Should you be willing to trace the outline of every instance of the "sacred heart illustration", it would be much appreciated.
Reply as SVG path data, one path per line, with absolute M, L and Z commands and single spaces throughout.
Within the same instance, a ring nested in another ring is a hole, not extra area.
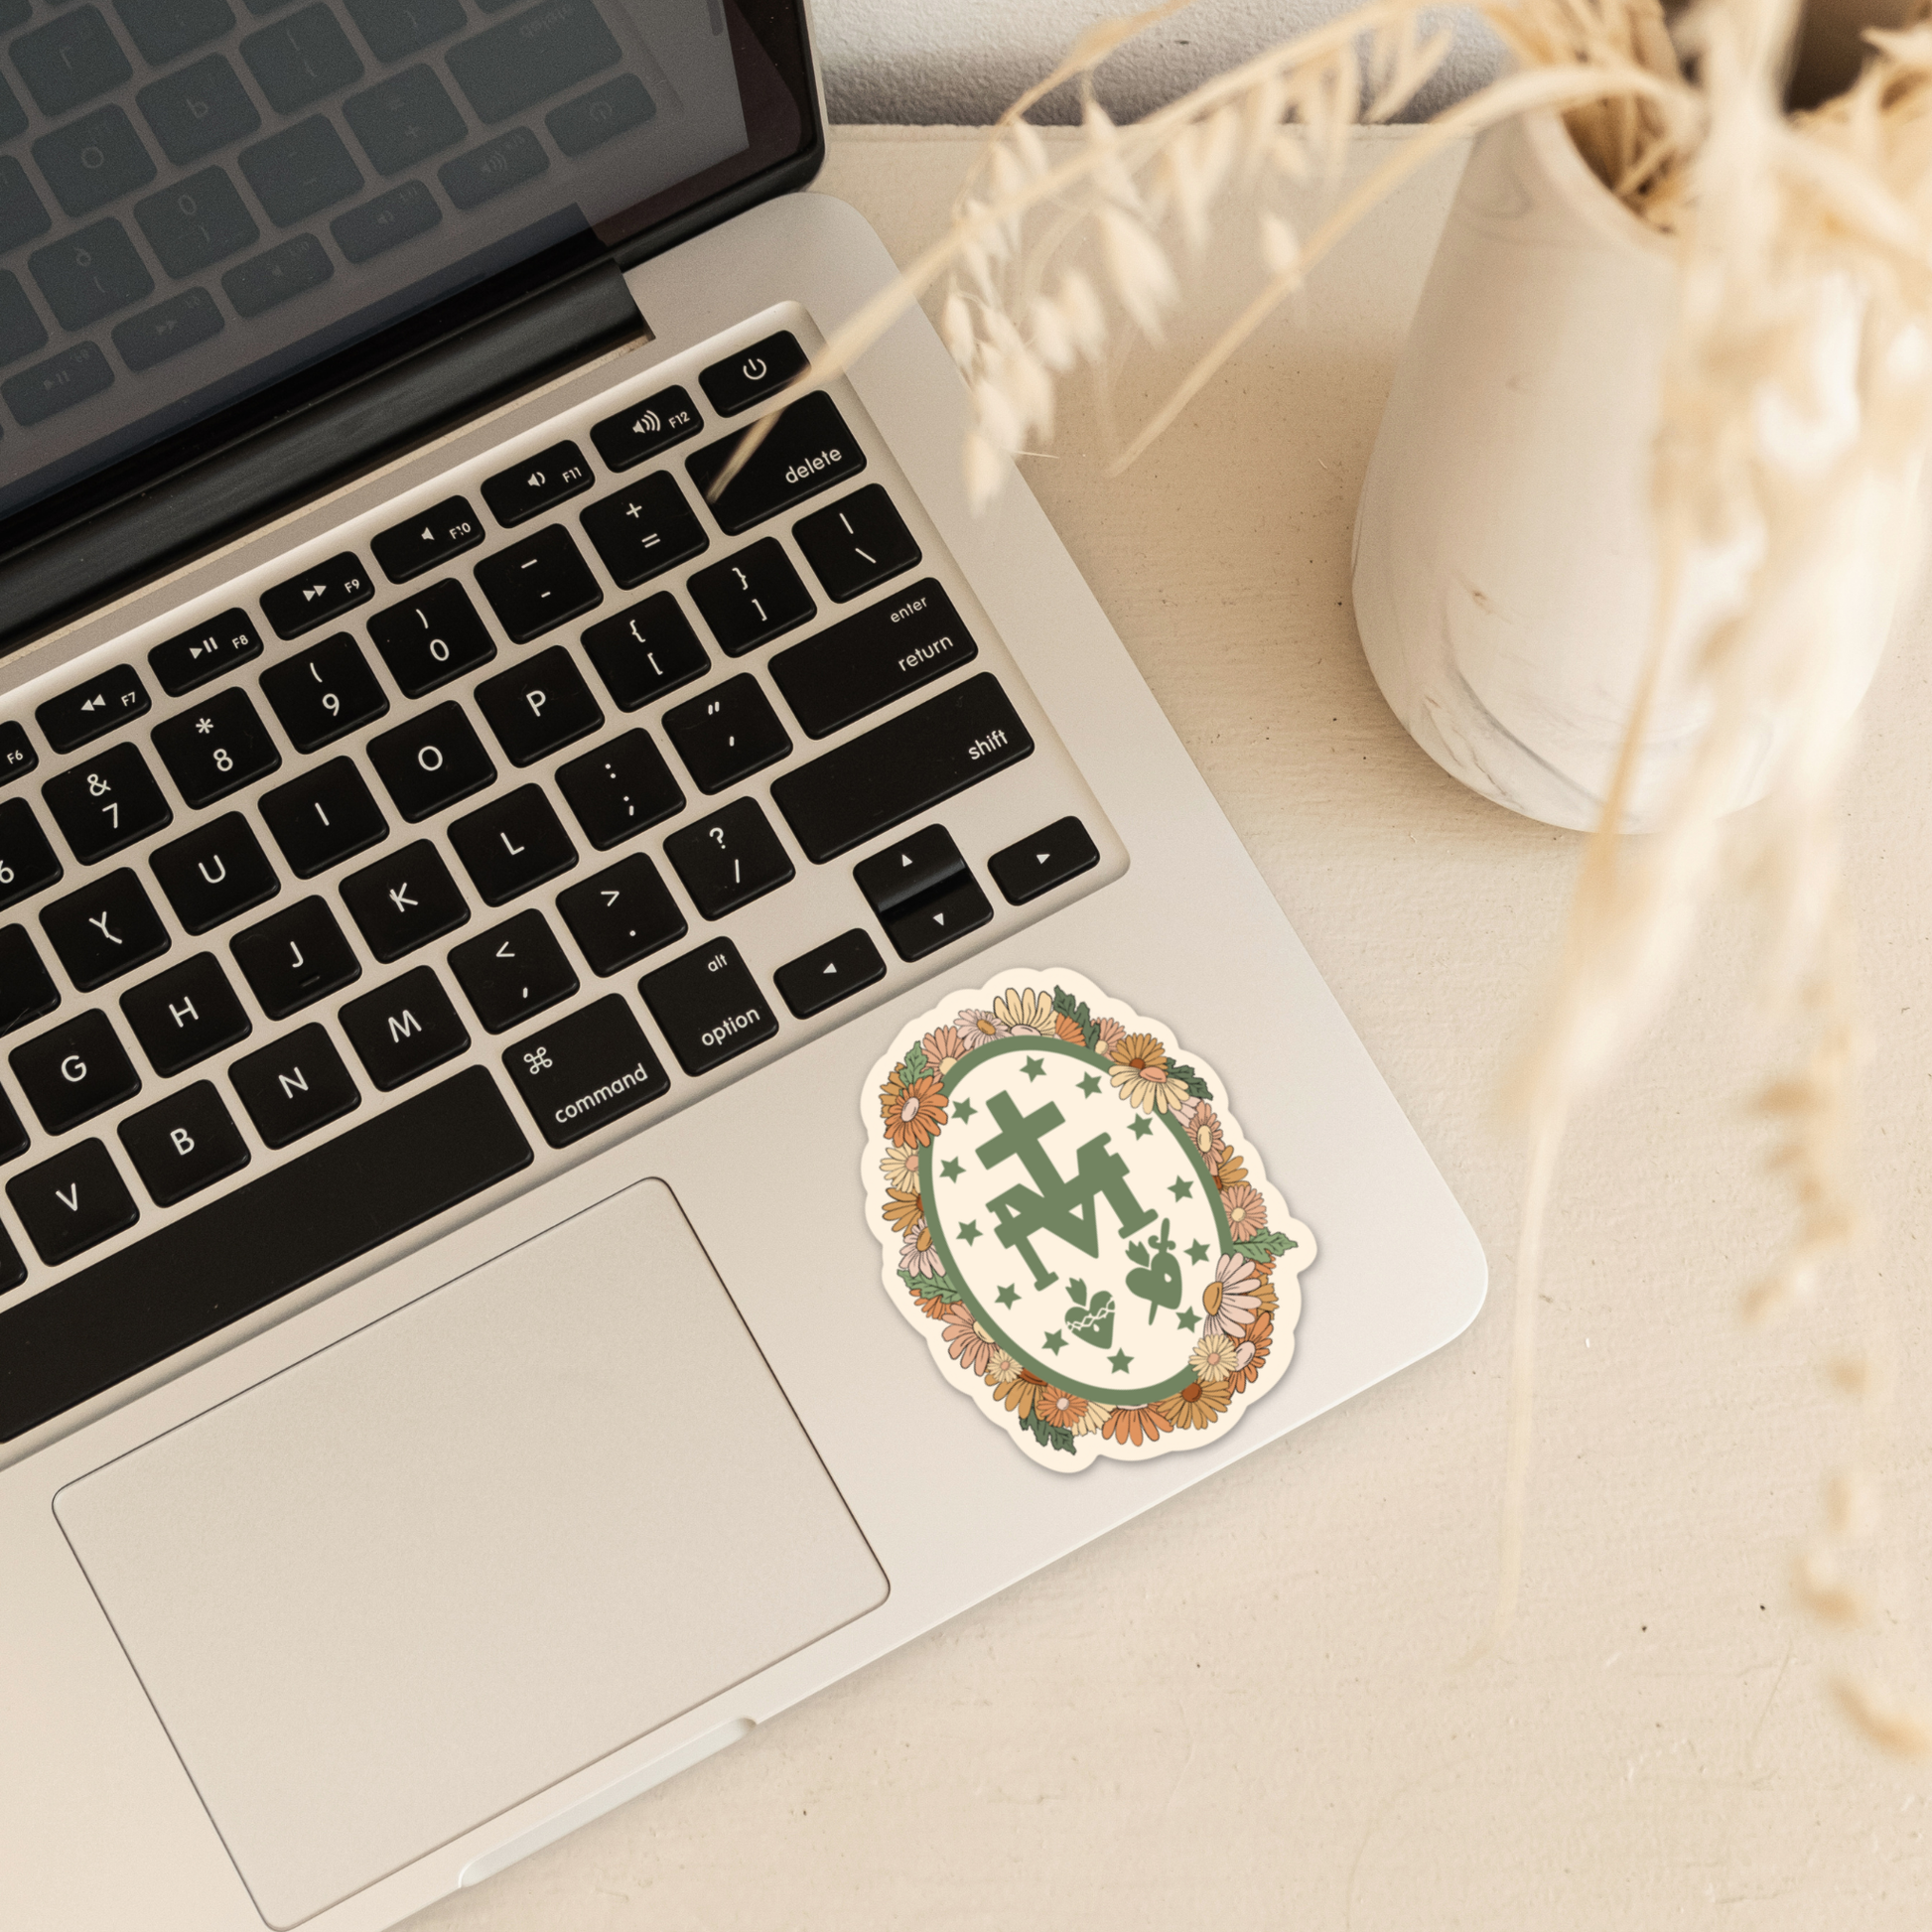
M 1181 1268 L 1173 1253 L 1175 1244 L 1169 1235 L 1169 1222 L 1164 1219 L 1160 1236 L 1152 1244 L 1155 1251 L 1151 1259 L 1147 1247 L 1137 1241 L 1127 1244 L 1128 1256 L 1143 1265 L 1127 1271 L 1124 1285 L 1129 1293 L 1148 1302 L 1150 1325 L 1162 1308 L 1177 1309 L 1182 1299 Z
M 1115 1309 L 1111 1292 L 1099 1291 L 1085 1308 L 1073 1307 L 1067 1311 L 1064 1325 L 1074 1333 L 1104 1350 L 1112 1346 Z

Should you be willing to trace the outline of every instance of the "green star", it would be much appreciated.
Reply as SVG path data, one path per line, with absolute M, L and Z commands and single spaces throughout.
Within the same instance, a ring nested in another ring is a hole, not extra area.
M 1083 1094 L 1089 1097 L 1099 1094 L 1100 1089 L 1100 1082 L 1097 1075 L 1090 1073 L 1080 1080 L 1079 1087 Z
M 1063 1331 L 1050 1331 L 1042 1337 L 1042 1347 L 1056 1355 L 1064 1346 Z
M 1043 1062 L 1039 1057 L 1030 1057 L 1023 1063 L 1023 1071 L 1031 1081 L 1042 1076 L 1044 1071 Z
M 1114 1371 L 1118 1373 L 1126 1373 L 1131 1363 L 1132 1357 L 1122 1349 L 1108 1358 Z
M 1198 1264 L 1206 1261 L 1209 1251 L 1205 1245 L 1196 1239 L 1185 1251 L 1190 1262 Z
M 1010 1285 L 999 1290 L 996 1299 L 1002 1307 L 1010 1308 L 1014 1306 L 1017 1301 L 1017 1290 Z
M 1184 1179 L 1176 1178 L 1171 1188 L 1173 1198 L 1178 1201 L 1191 1195 L 1192 1184 Z
M 956 1159 L 947 1159 L 941 1163 L 941 1173 L 944 1179 L 951 1181 L 959 1179 L 962 1173 L 961 1163 Z
M 961 1224 L 958 1230 L 958 1238 L 964 1241 L 969 1247 L 979 1238 L 980 1232 L 975 1221 L 969 1221 Z
M 1152 1120 L 1144 1116 L 1137 1118 L 1133 1121 L 1131 1131 L 1136 1138 L 1144 1138 L 1152 1132 Z
M 964 1123 L 971 1119 L 975 1110 L 973 1102 L 969 1099 L 960 1099 L 954 1111 L 954 1116 L 957 1121 Z
M 1176 1315 L 1177 1325 L 1189 1332 L 1193 1331 L 1197 1325 L 1198 1317 L 1194 1311 L 1190 1309 L 1180 1311 Z

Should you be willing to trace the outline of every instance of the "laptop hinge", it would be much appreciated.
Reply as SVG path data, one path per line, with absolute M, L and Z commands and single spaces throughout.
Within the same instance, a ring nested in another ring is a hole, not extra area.
M 360 374 L 292 409 L 140 486 L 96 493 L 89 507 L 0 557 L 0 655 L 120 595 L 144 579 L 186 561 L 481 413 L 509 396 L 648 332 L 619 267 L 606 257 L 527 298 L 423 344 L 414 352 Z

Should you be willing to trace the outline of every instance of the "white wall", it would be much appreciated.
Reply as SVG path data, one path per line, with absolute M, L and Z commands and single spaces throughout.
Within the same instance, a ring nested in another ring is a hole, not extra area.
M 1018 93 L 1051 68 L 1078 33 L 1092 22 L 1131 10 L 1131 0 L 1111 5 L 1105 0 L 813 0 L 813 14 L 832 120 L 909 124 L 982 124 L 996 118 Z M 1246 57 L 1343 10 L 1331 0 L 1198 0 L 1114 57 L 1102 71 L 1101 98 L 1118 119 L 1138 116 Z M 1492 76 L 1500 60 L 1500 46 L 1475 16 L 1455 8 L 1456 43 L 1446 65 L 1405 119 L 1425 115 Z M 1076 103 L 1063 95 L 1037 117 L 1075 119 Z

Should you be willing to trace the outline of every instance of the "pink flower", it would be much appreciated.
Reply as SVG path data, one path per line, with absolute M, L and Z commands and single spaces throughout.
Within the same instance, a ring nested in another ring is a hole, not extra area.
M 943 1274 L 943 1266 L 926 1223 L 922 1219 L 905 1233 L 899 1263 L 900 1271 L 911 1276 L 936 1278 Z
M 1108 1017 L 1099 1016 L 1094 1020 L 1099 1033 L 1094 1048 L 1104 1056 L 1110 1054 L 1112 1046 L 1124 1036 L 1125 1029 L 1120 1023 Z
M 996 1345 L 977 1325 L 967 1304 L 961 1303 L 953 1305 L 950 1319 L 942 1330 L 949 1354 L 972 1374 L 981 1375 L 998 1350 Z
M 1202 1293 L 1203 1334 L 1237 1335 L 1248 1328 L 1259 1311 L 1259 1298 L 1253 1291 L 1256 1277 L 1255 1265 L 1243 1257 L 1230 1253 L 1222 1256 L 1217 1264 L 1214 1278 Z
M 1252 1185 L 1242 1182 L 1222 1190 L 1221 1199 L 1228 1218 L 1231 1238 L 1236 1241 L 1251 1239 L 1266 1226 L 1266 1203 L 1264 1197 Z

